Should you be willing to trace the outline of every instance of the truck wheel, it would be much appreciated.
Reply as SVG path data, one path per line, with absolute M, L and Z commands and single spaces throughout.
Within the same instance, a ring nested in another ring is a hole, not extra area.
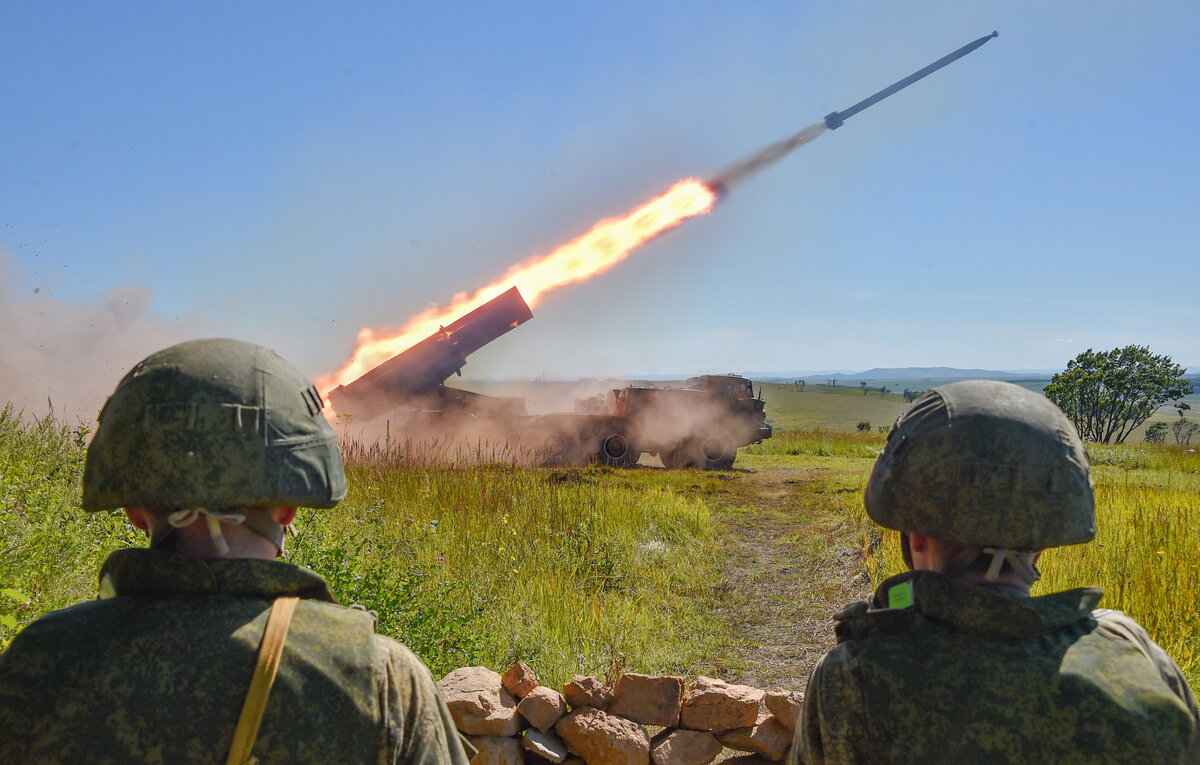
M 601 440 L 597 461 L 603 464 L 615 467 L 630 467 L 635 464 L 640 456 L 640 452 L 636 452 L 631 442 L 622 433 L 613 433 Z
M 703 466 L 703 456 L 700 450 L 700 445 L 698 441 L 689 439 L 680 443 L 669 453 L 663 453 L 663 462 L 669 469 L 683 469 Z
M 710 437 L 703 440 L 699 446 L 699 457 L 703 459 L 702 466 L 708 470 L 727 470 L 731 468 L 736 456 L 736 448 L 726 440 L 718 437 Z
M 557 467 L 570 465 L 573 455 L 570 440 L 564 435 L 556 432 L 545 439 L 541 451 L 545 465 Z

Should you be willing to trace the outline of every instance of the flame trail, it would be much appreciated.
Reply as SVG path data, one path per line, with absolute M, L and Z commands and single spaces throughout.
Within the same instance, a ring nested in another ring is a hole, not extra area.
M 335 372 L 318 378 L 317 387 L 324 394 L 339 385 L 348 383 L 436 331 L 443 325 L 490 300 L 512 286 L 516 285 L 531 308 L 543 295 L 557 288 L 585 280 L 608 270 L 625 259 L 635 248 L 688 219 L 709 212 L 718 196 L 711 186 L 696 179 L 686 179 L 678 182 L 666 192 L 622 216 L 599 221 L 586 233 L 548 253 L 514 265 L 502 276 L 471 294 L 458 293 L 446 307 L 434 306 L 412 317 L 398 332 L 378 334 L 370 328 L 360 329 L 352 357 Z
M 964 46 L 907 77 L 840 112 L 831 112 L 825 119 L 768 146 L 731 165 L 706 182 L 695 179 L 680 180 L 665 193 L 620 217 L 600 221 L 589 232 L 549 253 L 514 265 L 499 279 L 469 295 L 457 293 L 447 307 L 432 307 L 411 318 L 398 332 L 380 335 L 368 327 L 360 330 L 352 358 L 337 371 L 319 378 L 316 385 L 323 393 L 350 382 L 438 330 L 444 324 L 476 308 L 515 284 L 531 308 L 545 293 L 604 272 L 627 257 L 638 246 L 689 218 L 709 212 L 718 197 L 734 184 L 743 181 L 826 132 L 841 127 L 846 120 L 973 51 L 998 35 L 994 32 Z

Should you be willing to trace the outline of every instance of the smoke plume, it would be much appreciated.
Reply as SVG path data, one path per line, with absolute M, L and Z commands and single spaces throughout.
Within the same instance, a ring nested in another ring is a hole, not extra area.
M 826 122 L 820 121 L 788 137 L 778 141 L 728 166 L 707 182 L 710 187 L 722 191 L 747 179 L 784 158 L 798 147 L 815 139 L 826 131 Z
M 27 416 L 37 417 L 52 412 L 64 422 L 93 422 L 101 405 L 127 370 L 151 352 L 184 339 L 184 330 L 178 323 L 151 315 L 152 291 L 143 287 L 122 287 L 106 291 L 97 302 L 72 302 L 42 295 L 39 289 L 30 286 L 25 296 L 18 296 L 10 265 L 0 254 L 0 408 L 8 401 Z

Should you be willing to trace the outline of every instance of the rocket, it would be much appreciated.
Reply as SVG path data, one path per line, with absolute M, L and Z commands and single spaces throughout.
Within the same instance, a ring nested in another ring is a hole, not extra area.
M 821 121 L 815 123 L 794 134 L 761 149 L 723 169 L 715 176 L 705 181 L 706 186 L 722 197 L 729 187 L 746 179 L 778 161 L 800 146 L 812 141 L 828 130 L 837 129 L 849 118 L 975 50 L 999 34 L 994 32 L 962 47 L 903 79 L 842 111 L 830 113 Z
M 982 37 L 960 48 L 888 87 L 840 112 L 836 111 L 831 113 L 824 118 L 825 127 L 831 130 L 841 127 L 845 120 L 938 70 L 976 50 L 991 39 L 998 36 L 998 32 L 994 31 L 989 35 Z

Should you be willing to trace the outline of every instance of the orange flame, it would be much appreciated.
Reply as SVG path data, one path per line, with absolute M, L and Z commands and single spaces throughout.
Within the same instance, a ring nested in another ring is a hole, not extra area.
M 338 371 L 317 379 L 317 387 L 323 394 L 336 387 L 353 381 L 371 369 L 410 347 L 460 316 L 516 285 L 530 307 L 535 306 L 542 296 L 557 288 L 585 280 L 608 270 L 625 259 L 638 246 L 690 218 L 710 211 L 718 195 L 700 180 L 687 179 L 678 182 L 665 193 L 622 216 L 599 221 L 585 234 L 545 255 L 535 257 L 511 267 L 503 276 L 472 294 L 458 293 L 446 307 L 433 306 L 412 317 L 398 332 L 378 334 L 370 328 L 360 329 L 352 357 Z

